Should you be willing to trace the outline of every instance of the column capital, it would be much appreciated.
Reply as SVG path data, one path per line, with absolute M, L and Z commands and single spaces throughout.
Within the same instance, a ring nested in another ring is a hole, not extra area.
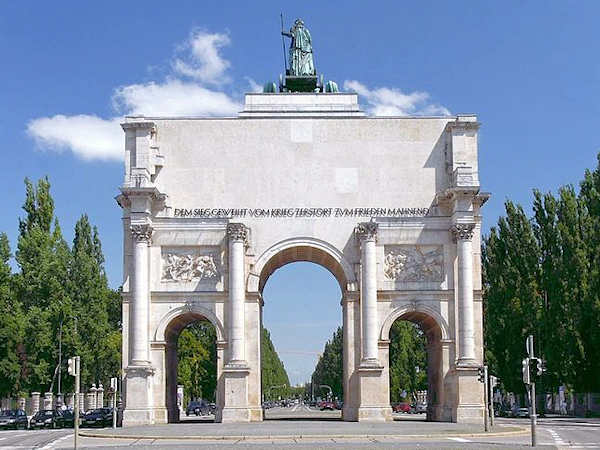
M 360 241 L 376 241 L 378 229 L 378 224 L 375 222 L 361 222 L 356 226 L 354 230 L 356 235 Z
M 138 242 L 145 242 L 150 244 L 153 231 L 153 227 L 149 224 L 135 224 L 130 226 L 130 230 L 135 241 Z
M 450 230 L 454 237 L 455 241 L 463 240 L 470 241 L 473 237 L 475 225 L 474 223 L 455 223 L 450 229 Z
M 248 242 L 248 228 L 242 223 L 229 223 L 227 226 L 227 235 L 231 241 L 241 241 L 245 244 L 249 243 Z

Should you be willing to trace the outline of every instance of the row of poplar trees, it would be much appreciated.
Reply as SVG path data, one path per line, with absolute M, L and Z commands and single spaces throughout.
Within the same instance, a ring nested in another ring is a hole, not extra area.
M 541 378 L 542 387 L 547 392 L 555 391 L 558 386 L 564 385 L 576 392 L 600 392 L 600 155 L 598 155 L 599 164 L 595 171 L 586 171 L 578 189 L 571 185 L 561 187 L 556 194 L 533 191 L 533 215 L 529 218 L 522 207 L 510 201 L 505 202 L 506 213 L 484 240 L 482 252 L 483 266 L 486 358 L 492 370 L 500 379 L 506 390 L 517 393 L 525 391 L 521 376 L 521 362 L 525 355 L 525 338 L 531 333 L 535 338 L 536 353 L 546 361 L 547 371 Z
M 102 382 L 106 386 L 110 377 L 117 376 L 120 366 L 121 344 L 121 310 L 119 293 L 109 288 L 104 268 L 104 259 L 97 229 L 91 225 L 87 215 L 82 215 L 76 224 L 72 245 L 68 244 L 63 237 L 55 211 L 48 178 L 43 178 L 35 184 L 25 179 L 26 193 L 22 216 L 19 220 L 19 231 L 17 245 L 13 255 L 6 233 L 0 233 L 0 397 L 21 396 L 33 392 L 57 391 L 58 380 L 59 340 L 62 344 L 62 392 L 73 392 L 73 378 L 67 374 L 66 359 L 74 355 L 81 356 L 81 386 Z M 11 259 L 14 255 L 17 271 L 12 270 Z
M 422 330 L 416 325 L 410 322 L 402 320 L 396 320 L 390 330 L 389 365 L 390 389 L 390 402 L 412 401 L 414 392 L 427 389 L 427 367 L 426 338 Z M 325 397 L 327 390 L 320 389 L 321 385 L 331 386 L 333 396 L 339 399 L 343 399 L 343 335 L 342 328 L 338 327 L 331 338 L 325 345 L 323 352 L 318 361 L 310 381 L 315 385 L 315 396 Z M 309 383 L 307 389 L 311 388 Z
M 204 319 L 191 324 L 181 332 L 178 341 L 178 384 L 184 385 L 184 402 L 185 406 L 189 401 L 203 399 L 214 403 L 216 397 L 217 377 L 216 333 L 213 325 Z M 268 330 L 262 327 L 261 332 L 261 370 L 262 388 L 266 400 L 289 396 L 292 391 L 288 376 L 283 363 L 280 359 L 271 340 Z M 278 385 L 277 389 L 270 388 Z

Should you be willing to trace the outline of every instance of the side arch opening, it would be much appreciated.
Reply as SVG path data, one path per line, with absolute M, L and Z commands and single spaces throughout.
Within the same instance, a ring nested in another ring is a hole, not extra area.
M 192 419 L 196 421 L 213 421 L 218 417 L 221 406 L 218 387 L 220 370 L 217 344 L 220 339 L 220 333 L 218 321 L 216 326 L 208 316 L 195 311 L 187 310 L 170 318 L 163 331 L 165 346 L 165 363 L 166 375 L 165 384 L 168 422 L 179 422 L 184 416 L 188 420 Z M 183 387 L 182 393 L 178 388 Z
M 444 342 L 447 342 L 447 330 L 444 320 L 431 311 L 422 311 L 411 306 L 397 309 L 384 322 L 381 332 L 381 337 L 385 342 L 389 342 L 388 362 L 389 372 L 390 400 L 397 421 L 402 419 L 406 413 L 423 414 L 423 421 L 443 421 L 444 385 Z M 408 385 L 409 389 L 402 385 Z

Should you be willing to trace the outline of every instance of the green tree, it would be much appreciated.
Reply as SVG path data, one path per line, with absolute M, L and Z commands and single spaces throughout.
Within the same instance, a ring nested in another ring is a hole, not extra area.
M 286 396 L 290 389 L 282 389 L 276 392 L 270 389 L 273 386 L 278 386 L 285 385 L 289 388 L 290 384 L 288 376 L 283 363 L 280 359 L 270 338 L 270 334 L 266 328 L 261 327 L 261 383 L 262 391 L 268 401 L 273 396 L 284 394 Z
M 427 389 L 427 369 L 426 336 L 418 325 L 402 320 L 396 320 L 390 330 L 389 365 L 390 391 L 390 401 L 396 403 L 407 399 L 402 395 L 404 390 L 409 395 L 417 391 Z
M 343 400 L 343 385 L 342 381 L 343 375 L 343 332 L 341 327 L 338 327 L 331 339 L 326 342 L 323 353 L 320 357 L 311 378 L 311 382 L 315 387 L 315 395 L 323 395 L 318 387 L 321 385 L 327 385 L 331 387 L 333 396 Z
M 507 216 L 499 219 L 497 228 L 493 227 L 484 242 L 483 258 L 484 288 L 485 340 L 487 347 L 486 358 L 493 372 L 501 378 L 505 387 L 511 392 L 522 393 L 524 389 L 521 377 L 521 362 L 526 336 L 530 334 L 539 335 L 542 300 L 539 284 L 540 276 L 539 270 L 540 250 L 534 235 L 532 226 L 521 206 L 508 201 L 505 204 Z
M 584 358 L 584 363 L 581 369 L 583 378 L 581 381 L 585 390 L 593 392 L 600 391 L 600 346 L 600 152 L 597 157 L 598 165 L 594 171 L 586 170 L 584 177 L 580 185 L 579 204 L 582 217 L 581 224 L 582 240 L 586 243 L 587 253 L 588 281 L 587 296 L 582 299 L 581 316 L 578 321 Z
M 85 386 L 95 383 L 107 384 L 110 378 L 117 375 L 120 369 L 121 350 L 119 342 L 121 338 L 120 317 L 115 311 L 120 309 L 120 299 L 118 293 L 109 288 L 104 268 L 104 258 L 97 229 L 91 225 L 88 216 L 83 214 L 76 224 L 71 256 L 69 291 L 74 306 L 65 319 L 68 323 L 70 332 L 62 336 L 73 341 L 73 354 L 81 355 L 82 367 L 81 382 Z
M 4 397 L 18 395 L 21 390 L 21 375 L 20 356 L 23 339 L 23 315 L 21 306 L 14 297 L 13 278 L 9 262 L 11 255 L 8 238 L 5 233 L 0 233 L 0 396 Z
M 21 374 L 23 387 L 29 390 L 49 389 L 53 381 L 58 360 L 58 337 L 63 319 L 72 307 L 67 287 L 69 280 L 70 253 L 64 240 L 57 220 L 54 216 L 54 203 L 50 193 L 50 184 L 47 178 L 39 180 L 36 187 L 26 178 L 26 197 L 23 209 L 26 215 L 19 220 L 19 235 L 16 256 L 20 271 L 15 277 L 15 295 L 24 312 L 24 337 L 21 355 Z
M 213 325 L 204 319 L 191 324 L 180 333 L 177 346 L 178 358 L 178 384 L 184 385 L 184 404 L 187 404 L 190 400 L 203 399 L 214 402 L 215 398 L 217 382 L 216 339 L 216 332 Z

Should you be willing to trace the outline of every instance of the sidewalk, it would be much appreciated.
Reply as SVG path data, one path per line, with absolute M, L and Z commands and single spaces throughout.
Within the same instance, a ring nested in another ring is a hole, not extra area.
M 140 426 L 112 429 L 81 429 L 81 436 L 129 439 L 193 439 L 207 440 L 260 439 L 281 439 L 323 437 L 334 438 L 357 437 L 424 437 L 451 436 L 508 435 L 526 433 L 528 428 L 513 426 L 497 426 L 489 433 L 485 433 L 482 427 L 476 425 L 419 421 L 399 421 L 384 423 L 369 423 L 320 420 L 268 420 L 263 422 L 230 424 L 210 423 L 180 423 Z

